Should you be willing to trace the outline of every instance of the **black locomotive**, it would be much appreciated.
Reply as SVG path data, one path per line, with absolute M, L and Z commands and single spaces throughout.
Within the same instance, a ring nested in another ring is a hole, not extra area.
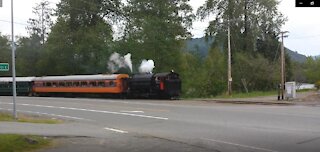
M 151 98 L 161 98 L 165 99 L 172 98 L 177 98 L 180 96 L 181 92 L 181 81 L 179 77 L 179 74 L 172 71 L 170 72 L 162 73 L 150 74 L 152 73 L 140 74 L 136 74 L 130 77 L 128 81 L 128 93 L 129 97 L 133 97 L 136 98 L 140 97 Z

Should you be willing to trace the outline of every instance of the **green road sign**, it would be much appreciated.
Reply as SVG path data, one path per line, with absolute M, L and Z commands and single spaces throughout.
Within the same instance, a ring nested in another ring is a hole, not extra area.
M 0 71 L 9 71 L 9 64 L 7 63 L 0 63 Z

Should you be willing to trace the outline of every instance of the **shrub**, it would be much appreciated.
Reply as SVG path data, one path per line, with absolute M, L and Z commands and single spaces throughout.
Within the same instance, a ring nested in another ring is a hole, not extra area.
M 315 86 L 319 91 L 320 87 L 320 80 L 315 83 Z

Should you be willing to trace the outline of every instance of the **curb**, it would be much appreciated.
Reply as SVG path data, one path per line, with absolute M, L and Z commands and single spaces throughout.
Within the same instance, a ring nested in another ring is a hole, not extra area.
M 222 103 L 239 104 L 251 104 L 268 105 L 296 105 L 296 102 L 292 101 L 293 102 L 287 101 L 279 101 L 281 102 L 273 101 L 255 101 L 245 100 L 237 99 L 231 100 L 215 99 L 195 99 L 198 101 L 211 102 L 218 103 Z

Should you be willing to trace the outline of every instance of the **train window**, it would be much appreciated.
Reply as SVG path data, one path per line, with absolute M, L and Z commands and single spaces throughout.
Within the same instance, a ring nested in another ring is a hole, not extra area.
M 89 85 L 90 87 L 97 86 L 95 81 L 91 81 L 90 83 L 89 81 Z
M 55 87 L 57 87 L 57 82 L 52 82 L 52 86 Z
M 105 87 L 105 83 L 103 81 L 99 81 L 98 84 L 99 87 Z
M 72 86 L 72 82 L 66 82 L 66 86 L 71 87 Z
M 110 81 L 109 84 L 110 87 L 114 87 L 115 86 L 115 82 L 114 81 Z
M 65 82 L 59 82 L 59 86 L 62 87 L 66 86 L 65 85 Z
M 50 87 L 52 86 L 51 82 L 47 82 L 46 81 L 45 86 Z
M 81 85 L 82 87 L 86 87 L 87 86 L 87 82 L 83 81 L 82 80 Z
M 73 82 L 73 86 L 77 86 L 77 87 L 81 84 L 78 82 Z
M 43 85 L 43 83 L 41 82 L 36 82 L 34 85 L 37 87 L 42 87 Z

